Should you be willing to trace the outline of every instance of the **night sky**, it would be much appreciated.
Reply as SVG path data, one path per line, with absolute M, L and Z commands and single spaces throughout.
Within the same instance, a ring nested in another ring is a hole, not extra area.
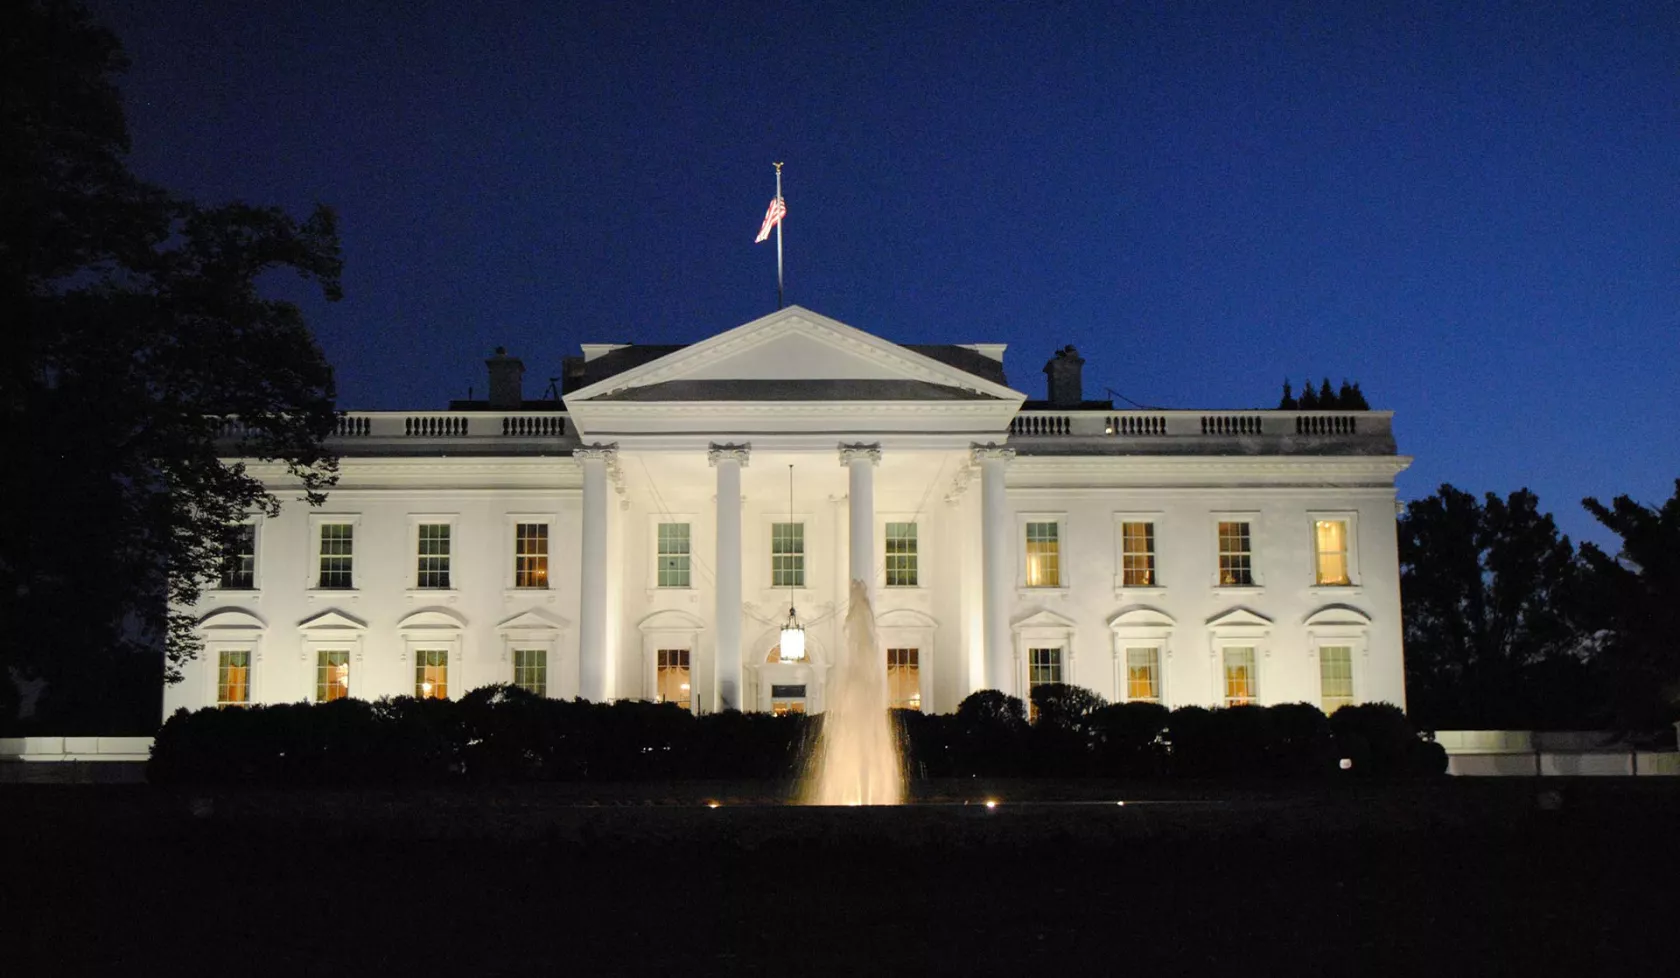
M 607 4 L 94 0 L 90 8 L 119 34 L 135 64 L 124 82 L 138 174 L 191 197 L 338 209 L 346 258 L 344 302 L 306 304 L 347 408 L 438 408 L 485 385 L 482 359 L 499 343 L 525 359 L 530 397 L 581 342 L 690 343 L 775 309 L 774 244 L 751 244 L 773 189 L 772 161 L 785 160 L 787 299 L 900 343 L 1006 341 L 1012 386 L 1044 397 L 1043 362 L 1067 342 L 1084 354 L 1087 397 L 1111 389 L 1140 404 L 1171 408 L 1274 407 L 1284 378 L 1357 379 L 1376 408 L 1394 409 L 1400 449 L 1417 460 L 1399 482 L 1404 499 L 1426 495 L 1444 480 L 1476 493 L 1531 487 L 1572 536 L 1605 539 L 1577 500 L 1626 492 L 1651 504 L 1669 498 L 1680 458 L 1680 5 L 1240 3 L 934 5 L 738 3 Z

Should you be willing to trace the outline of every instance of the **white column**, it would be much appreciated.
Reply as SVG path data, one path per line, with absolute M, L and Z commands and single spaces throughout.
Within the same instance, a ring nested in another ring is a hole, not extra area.
M 862 581 L 873 602 L 876 560 L 874 542 L 873 471 L 881 457 L 880 445 L 842 444 L 839 449 L 840 460 L 849 470 L 848 514 L 849 518 L 849 580 Z
M 741 632 L 742 614 L 742 525 L 741 468 L 748 464 L 750 445 L 737 445 L 711 445 L 707 458 L 716 471 L 716 606 L 716 660 L 715 664 L 716 710 L 742 709 L 742 660 Z
M 983 632 L 986 687 L 1013 695 L 1017 694 L 1009 619 L 1011 582 L 1014 575 L 1011 546 L 1012 514 L 1006 494 L 1005 467 L 1015 454 L 1014 449 L 995 445 L 973 446 L 970 457 L 981 468 L 982 496 Z
M 583 466 L 579 628 L 579 695 L 586 700 L 599 702 L 605 700 L 607 687 L 607 573 L 608 467 L 616 462 L 616 446 L 596 444 L 575 449 L 572 456 Z

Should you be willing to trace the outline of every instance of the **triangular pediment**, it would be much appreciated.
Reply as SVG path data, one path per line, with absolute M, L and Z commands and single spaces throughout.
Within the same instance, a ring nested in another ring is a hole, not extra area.
M 1206 621 L 1207 627 L 1214 630 L 1227 629 L 1270 629 L 1272 620 L 1243 607 L 1235 607 Z
M 792 306 L 609 377 L 565 396 L 568 410 L 576 411 L 580 405 L 604 403 L 786 401 L 1006 401 L 1018 404 L 1025 396 L 988 378 L 797 306 Z
M 334 609 L 329 609 L 301 622 L 298 627 L 300 631 L 309 632 L 355 631 L 359 632 L 366 631 L 366 623 Z
M 1072 631 L 1076 624 L 1072 619 L 1048 610 L 1039 610 L 1014 622 L 1011 629 L 1017 632 L 1028 629 L 1047 629 Z
M 533 609 L 521 612 L 499 623 L 496 627 L 497 632 L 526 632 L 542 630 L 559 631 L 568 628 L 569 622 L 564 618 L 538 610 Z

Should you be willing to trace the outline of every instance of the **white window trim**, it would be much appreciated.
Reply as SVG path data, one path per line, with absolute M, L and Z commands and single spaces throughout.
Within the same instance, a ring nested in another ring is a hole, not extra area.
M 1022 699 L 1030 710 L 1030 672 L 1029 649 L 1059 649 L 1061 653 L 1062 680 L 1063 684 L 1075 684 L 1075 627 L 1072 621 L 1050 612 L 1041 612 L 1014 624 L 1015 667 L 1014 671 L 1016 688 L 1010 694 Z
M 1255 688 L 1254 705 L 1269 705 L 1268 697 L 1272 680 L 1268 663 L 1272 655 L 1270 642 L 1271 626 L 1269 622 L 1262 624 L 1257 621 L 1251 622 L 1215 625 L 1211 627 L 1209 636 L 1212 706 L 1223 707 L 1226 701 L 1224 650 L 1229 647 L 1250 647 L 1254 649 L 1255 673 L 1254 682 Z
M 359 634 L 350 637 L 318 640 L 306 639 L 302 644 L 301 658 L 306 672 L 306 690 L 302 699 L 316 704 L 318 655 L 320 651 L 348 651 L 350 655 L 350 665 L 349 682 L 346 695 L 350 698 L 370 699 L 361 688 L 365 681 L 364 670 L 363 637 Z
M 408 514 L 407 535 L 407 565 L 406 588 L 410 599 L 430 595 L 448 595 L 451 602 L 460 590 L 458 568 L 459 546 L 458 513 L 438 514 Z M 419 587 L 418 559 L 418 532 L 420 524 L 446 524 L 449 528 L 450 548 L 449 561 L 450 586 L 446 588 Z
M 361 513 L 336 514 L 332 513 L 311 513 L 309 517 L 309 532 L 307 548 L 305 590 L 310 596 L 337 595 L 348 595 L 352 601 L 358 599 L 363 579 L 363 556 L 366 551 L 366 546 Z M 321 549 L 321 526 L 330 524 L 347 524 L 352 526 L 351 584 L 349 588 L 319 588 Z
M 398 634 L 402 644 L 399 651 L 399 661 L 402 665 L 402 695 L 415 695 L 414 673 L 417 651 L 442 649 L 447 652 L 447 685 L 450 691 L 449 699 L 458 699 L 464 687 L 457 685 L 463 677 L 463 643 L 464 623 L 441 621 L 455 614 L 422 610 L 413 614 L 399 624 Z
M 879 543 L 880 565 L 878 570 L 882 590 L 895 593 L 923 591 L 928 588 L 927 579 L 929 564 L 927 559 L 929 538 L 932 523 L 924 514 L 910 513 L 888 513 L 876 512 L 875 517 L 875 538 Z M 886 585 L 886 529 L 888 523 L 913 523 L 916 527 L 916 553 L 917 583 L 913 585 Z M 927 701 L 924 693 L 923 702 Z
M 253 536 L 253 579 L 252 587 L 247 589 L 225 588 L 221 586 L 219 568 L 209 584 L 201 590 L 205 598 L 219 602 L 242 596 L 259 595 L 262 589 L 263 579 L 264 515 L 259 513 L 249 515 L 238 521 L 236 525 L 250 525 L 254 527 Z M 316 557 L 318 561 L 318 540 Z
M 554 585 L 557 563 L 557 513 L 505 513 L 502 542 L 499 548 L 503 570 L 503 587 L 508 597 L 538 594 L 551 594 L 555 589 Z M 524 523 L 537 524 L 546 524 L 548 528 L 548 574 L 545 587 L 516 587 L 517 526 Z
M 696 514 L 684 513 L 650 513 L 647 520 L 648 534 L 648 570 L 645 588 L 649 594 L 683 594 L 697 590 L 698 565 L 696 559 L 700 551 L 698 535 L 699 521 Z M 687 524 L 689 536 L 689 584 L 685 587 L 661 586 L 659 582 L 659 527 L 663 524 L 678 524 Z
M 1114 540 L 1113 550 L 1114 558 L 1113 592 L 1117 598 L 1129 593 L 1139 595 L 1163 591 L 1163 549 L 1161 545 L 1161 529 L 1164 514 L 1160 511 L 1133 511 L 1129 512 L 1113 512 L 1112 517 Z M 1124 552 L 1123 525 L 1132 522 L 1149 523 L 1153 528 L 1154 584 L 1146 586 L 1127 586 L 1124 582 Z
M 917 652 L 917 674 L 922 713 L 929 714 L 933 712 L 932 694 L 933 688 L 934 651 L 938 624 L 931 616 L 913 609 L 896 609 L 880 613 L 877 617 L 877 631 L 883 658 L 887 648 L 915 648 Z
M 500 672 L 503 681 L 512 684 L 514 676 L 513 649 L 543 649 L 546 653 L 547 675 L 546 697 L 555 698 L 559 687 L 558 676 L 559 639 L 569 623 L 544 616 L 539 612 L 526 612 L 496 626 L 500 647 Z
M 814 514 L 807 512 L 795 512 L 790 515 L 784 512 L 764 515 L 758 524 L 762 537 L 752 552 L 757 555 L 750 561 L 757 566 L 757 571 L 763 590 L 770 593 L 786 595 L 790 590 L 799 596 L 813 591 L 813 579 L 816 563 L 813 558 L 816 522 Z M 800 523 L 804 527 L 802 539 L 803 547 L 803 584 L 790 588 L 785 585 L 778 586 L 773 583 L 772 561 L 773 531 L 774 523 Z
M 701 683 L 704 662 L 701 657 L 699 639 L 704 626 L 700 619 L 683 611 L 670 610 L 652 613 L 638 625 L 642 638 L 643 680 L 641 697 L 652 703 L 656 698 L 658 690 L 657 681 L 658 651 L 662 649 L 685 649 L 689 652 L 690 684 L 690 712 L 699 716 L 705 698 L 702 691 L 708 688 Z
M 211 694 L 207 697 L 208 705 L 214 707 L 220 706 L 220 656 L 223 651 L 243 651 L 249 654 L 246 707 L 258 705 L 261 701 L 258 696 L 258 679 L 261 660 L 260 638 L 254 637 L 234 639 L 209 639 L 205 641 L 203 658 L 208 666 L 209 679 L 208 688 Z
M 1262 549 L 1261 545 L 1263 526 L 1260 511 L 1214 511 L 1209 514 L 1210 518 L 1207 525 L 1207 552 L 1211 565 L 1209 579 L 1211 587 L 1215 595 L 1248 596 L 1263 593 L 1266 582 L 1266 569 L 1261 555 Z M 1249 550 L 1252 585 L 1225 585 L 1220 582 L 1219 558 L 1220 554 L 1219 525 L 1223 522 L 1246 522 L 1249 527 Z
M 1172 658 L 1172 638 L 1175 626 L 1170 617 L 1153 609 L 1137 609 L 1116 618 L 1110 625 L 1113 639 L 1112 654 L 1114 662 L 1114 702 L 1133 702 L 1129 695 L 1127 652 L 1129 648 L 1151 647 L 1157 650 L 1157 675 L 1158 697 L 1155 701 L 1170 708 L 1173 704 L 1170 699 L 1169 664 Z M 1132 622 L 1122 622 L 1120 618 L 1131 618 Z
M 1370 626 L 1363 613 L 1353 609 L 1329 608 L 1309 616 L 1307 631 L 1307 656 L 1317 694 L 1316 705 L 1323 706 L 1322 669 L 1318 650 L 1325 646 L 1345 646 L 1351 648 L 1352 690 L 1354 704 L 1366 703 L 1365 678 L 1368 672 Z M 1341 587 L 1328 590 L 1344 593 L 1349 589 Z
M 1362 595 L 1362 577 L 1359 564 L 1358 529 L 1358 512 L 1353 510 L 1321 511 L 1309 511 L 1307 515 L 1308 550 L 1310 557 L 1308 581 L 1312 593 L 1320 595 Z M 1317 580 L 1318 562 L 1316 523 L 1321 520 L 1338 520 L 1346 523 L 1348 585 L 1331 585 L 1319 584 Z
M 1070 591 L 1069 537 L 1067 532 L 1068 516 L 1066 511 L 1053 512 L 1016 512 L 1015 548 L 1017 556 L 1017 593 L 1024 598 L 1036 595 L 1057 595 L 1065 598 Z M 1026 533 L 1028 524 L 1052 522 L 1057 523 L 1058 563 L 1058 584 L 1054 586 L 1028 586 L 1027 581 L 1027 548 Z

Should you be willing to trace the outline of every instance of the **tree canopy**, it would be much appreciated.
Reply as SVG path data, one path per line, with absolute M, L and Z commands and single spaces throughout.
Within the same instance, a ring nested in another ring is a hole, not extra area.
M 1622 494 L 1606 506 L 1590 496 L 1582 504 L 1598 521 L 1621 537 L 1620 552 L 1612 556 L 1591 542 L 1583 544 L 1580 555 L 1589 571 L 1586 595 L 1605 638 L 1605 654 L 1614 660 L 1614 695 L 1618 709 L 1633 722 L 1644 727 L 1672 718 L 1680 708 L 1680 537 L 1680 479 L 1676 479 L 1674 496 L 1659 507 L 1647 507 Z
M 159 670 L 172 679 L 199 648 L 189 608 L 227 555 L 231 525 L 253 512 L 275 514 L 282 501 L 239 463 L 222 460 L 230 433 L 241 443 L 237 455 L 282 463 L 306 498 L 316 502 L 335 478 L 336 462 L 322 446 L 335 421 L 333 375 L 296 304 L 265 297 L 262 286 L 275 270 L 288 270 L 317 285 L 328 300 L 339 299 L 342 262 L 333 212 L 322 205 L 301 221 L 276 208 L 239 203 L 204 206 L 137 179 L 126 166 L 129 137 L 115 78 L 127 66 L 119 41 L 76 4 L 59 0 L 29 0 L 0 7 L 0 305 L 14 348 L 0 377 L 0 403 L 6 413 L 4 493 L 9 518 L 0 524 L 0 612 L 15 632 L 0 650 L 0 666 L 49 683 L 45 709 L 68 721 L 102 722 L 122 700 L 134 711 L 118 725 L 156 724 Z

